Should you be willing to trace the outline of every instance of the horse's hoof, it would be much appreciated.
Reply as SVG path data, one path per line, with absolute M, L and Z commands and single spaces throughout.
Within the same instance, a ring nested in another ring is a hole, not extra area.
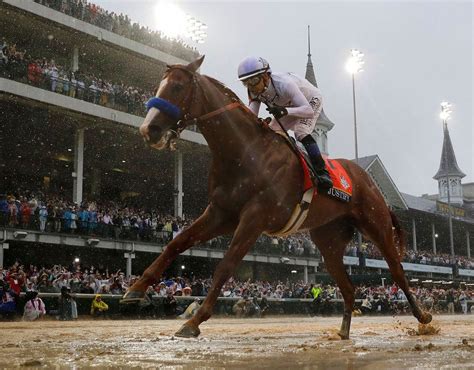
M 144 292 L 135 290 L 133 291 L 127 291 L 122 298 L 119 303 L 122 304 L 142 303 L 150 300 L 149 299 L 148 297 Z
M 195 338 L 199 336 L 200 334 L 200 329 L 197 327 L 195 327 L 195 328 L 185 324 L 175 333 L 175 336 L 179 337 L 190 338 Z
M 342 341 L 343 340 L 348 340 L 349 338 L 349 334 L 346 334 L 339 331 L 338 334 Z
M 419 320 L 420 323 L 425 324 L 429 324 L 432 320 L 432 315 L 430 313 L 426 312 L 424 312 Z

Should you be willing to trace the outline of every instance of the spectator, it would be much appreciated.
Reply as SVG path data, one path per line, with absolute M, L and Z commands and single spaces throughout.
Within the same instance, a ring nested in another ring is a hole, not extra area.
M 73 208 L 70 213 L 69 215 L 70 221 L 70 225 L 69 225 L 71 232 L 71 233 L 75 233 L 77 228 L 77 216 L 75 208 Z
M 90 314 L 94 317 L 101 317 L 105 315 L 109 308 L 107 304 L 103 301 L 102 302 L 102 297 L 100 294 L 96 294 L 91 304 Z
M 0 65 L 6 65 L 8 62 L 8 51 L 7 46 L 6 44 L 2 44 L 1 46 L 0 44 Z
M 453 289 L 450 289 L 448 292 L 446 299 L 448 308 L 448 314 L 453 314 L 455 313 L 454 309 L 454 305 L 455 299 Z
M 74 310 L 73 305 L 75 305 L 74 300 L 70 294 L 70 289 L 68 289 L 66 285 L 61 288 L 61 294 L 58 301 L 59 305 L 59 317 L 58 315 L 59 320 L 66 321 L 73 320 L 74 316 Z M 75 315 L 77 318 L 77 310 Z
M 76 96 L 77 82 L 74 72 L 70 71 L 68 75 L 69 87 L 69 95 L 71 98 L 75 98 Z
M 361 306 L 361 310 L 363 314 L 366 314 L 371 312 L 372 310 L 372 305 L 371 300 L 372 302 L 372 297 L 370 296 L 364 296 L 363 299 Z
M 56 93 L 58 80 L 59 75 L 58 70 L 55 64 L 54 65 L 54 61 L 52 61 L 52 64 L 48 72 L 49 72 L 49 76 L 51 83 L 51 91 Z
M 182 291 L 183 292 L 183 296 L 191 296 L 192 291 L 191 287 L 187 286 L 185 286 Z
M 172 290 L 168 290 L 167 295 L 164 299 L 163 302 L 163 306 L 164 312 L 166 316 L 176 316 L 177 312 L 177 303 L 175 298 L 174 298 Z
M 41 232 L 45 232 L 46 224 L 48 216 L 48 212 L 46 206 L 45 207 L 44 205 L 40 207 L 39 216 L 40 226 L 40 230 Z
M 56 232 L 60 232 L 61 230 L 61 214 L 62 214 L 61 210 L 58 206 L 54 206 L 53 210 L 52 211 L 52 217 L 54 225 L 54 231 Z
M 18 223 L 18 215 L 19 211 L 17 206 L 15 197 L 11 196 L 10 195 L 7 199 L 8 203 L 8 223 L 9 227 L 16 227 Z
M 249 298 L 245 296 L 246 297 L 242 297 L 233 305 L 232 310 L 232 312 L 239 318 L 247 316 L 250 310 L 250 300 Z
M 15 315 L 16 309 L 15 296 L 13 292 L 7 288 L 7 285 L 0 285 L 0 317 L 11 318 Z
M 463 314 L 467 314 L 468 308 L 467 306 L 468 298 L 467 294 L 463 291 L 462 290 L 458 298 L 459 300 Z
M 84 80 L 82 76 L 78 75 L 77 80 L 77 98 L 81 100 L 83 100 L 85 95 L 85 84 Z
M 41 298 L 38 297 L 38 291 L 29 291 L 26 295 L 26 303 L 24 309 L 23 320 L 28 321 L 34 321 L 43 317 L 46 313 L 46 309 L 44 303 Z

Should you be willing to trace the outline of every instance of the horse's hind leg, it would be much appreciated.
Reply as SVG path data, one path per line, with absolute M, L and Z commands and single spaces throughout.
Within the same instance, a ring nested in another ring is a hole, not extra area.
M 225 215 L 218 209 L 214 207 L 208 206 L 204 213 L 188 228 L 174 238 L 164 249 L 160 255 L 145 271 L 139 280 L 127 291 L 120 303 L 133 303 L 144 299 L 146 290 L 148 286 L 154 283 L 177 256 L 194 245 L 205 242 L 215 237 L 232 231 L 234 227 L 233 223 L 226 221 Z
M 394 280 L 403 291 L 412 309 L 413 314 L 420 323 L 426 324 L 431 322 L 432 318 L 431 314 L 427 312 L 423 312 L 418 305 L 415 298 L 410 291 L 409 284 L 400 261 L 399 251 L 394 237 L 394 231 L 403 232 L 395 227 L 392 221 L 388 207 L 374 216 L 374 209 L 368 209 L 361 214 L 368 218 L 357 227 L 364 233 L 363 234 L 375 243 L 382 253 L 387 263 Z M 398 245 L 401 250 L 405 250 L 405 245 Z M 400 243 L 402 243 L 403 238 L 398 238 Z M 375 222 L 368 220 L 377 220 Z
M 353 237 L 354 229 L 351 225 L 343 221 L 337 222 L 337 221 L 316 229 L 311 230 L 310 234 L 312 239 L 317 246 L 324 258 L 326 268 L 337 284 L 340 290 L 344 300 L 344 313 L 341 328 L 338 334 L 343 339 L 349 339 L 352 312 L 354 307 L 355 299 L 354 293 L 355 289 L 346 271 L 343 261 L 343 257 L 346 246 Z

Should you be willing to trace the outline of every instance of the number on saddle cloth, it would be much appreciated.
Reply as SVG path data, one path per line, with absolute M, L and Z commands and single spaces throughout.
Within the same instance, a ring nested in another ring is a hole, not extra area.
M 180 108 L 176 106 L 168 101 L 167 100 L 156 97 L 149 99 L 146 104 L 146 108 L 147 112 L 152 108 L 155 108 L 172 118 L 177 120 L 180 119 L 182 114 Z

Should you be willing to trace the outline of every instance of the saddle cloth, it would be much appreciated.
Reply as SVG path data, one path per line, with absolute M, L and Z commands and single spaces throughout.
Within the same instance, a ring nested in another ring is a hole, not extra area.
M 326 166 L 334 186 L 328 190 L 327 194 L 345 202 L 349 202 L 352 195 L 352 181 L 343 166 L 336 159 L 330 159 L 326 156 L 322 155 L 325 162 Z M 304 181 L 303 190 L 305 191 L 310 187 L 315 186 L 314 181 L 314 171 L 310 163 L 308 155 L 302 146 L 298 145 L 300 161 L 304 172 Z

